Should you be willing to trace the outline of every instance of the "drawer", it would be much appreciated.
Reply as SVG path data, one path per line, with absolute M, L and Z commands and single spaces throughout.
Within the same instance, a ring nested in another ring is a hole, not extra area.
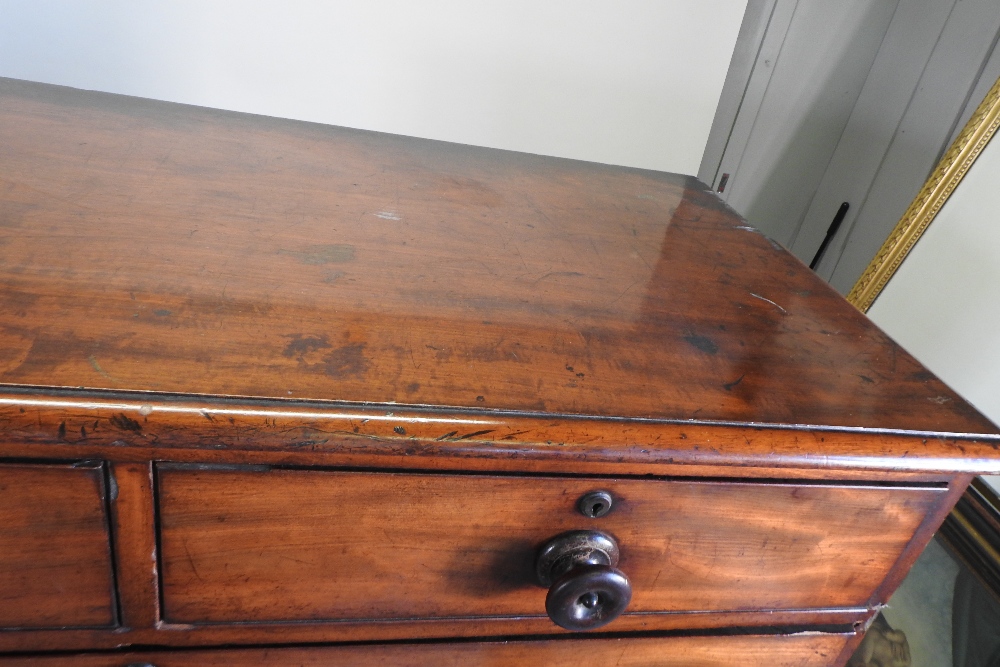
M 865 606 L 929 510 L 944 498 L 943 488 L 748 483 L 350 472 L 277 469 L 233 470 L 160 465 L 158 475 L 163 611 L 166 622 L 191 624 L 299 621 L 361 621 L 544 616 L 546 590 L 535 583 L 534 565 L 537 548 L 554 535 L 576 529 L 597 529 L 614 536 L 621 548 L 620 569 L 630 577 L 634 594 L 626 613 L 655 612 L 796 609 Z M 602 518 L 588 518 L 577 510 L 577 500 L 595 488 L 609 491 L 614 508 Z
M 41 657 L 0 658 L 0 667 L 227 667 L 235 665 L 249 667 L 438 667 L 445 665 L 493 666 L 542 665 L 549 667 L 578 667 L 582 665 L 614 665 L 618 667 L 818 667 L 832 665 L 854 636 L 815 633 L 811 635 L 691 637 L 529 641 L 488 643 L 433 644 L 382 646 L 374 645 L 298 648 L 163 652 Z
M 100 465 L 24 465 L 0 464 L 0 628 L 28 629 L 111 626 L 116 622 L 109 534 L 104 499 L 104 474 Z

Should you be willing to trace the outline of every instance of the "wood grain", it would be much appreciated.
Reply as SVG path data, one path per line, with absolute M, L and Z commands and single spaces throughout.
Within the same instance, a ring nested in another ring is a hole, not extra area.
M 957 475 L 950 483 L 939 504 L 927 514 L 911 540 L 902 553 L 898 561 L 873 595 L 869 602 L 871 609 L 887 603 L 895 590 L 900 586 L 913 565 L 944 522 L 950 510 L 959 500 L 975 476 L 969 475 Z
M 153 469 L 152 462 L 140 463 L 116 463 L 111 466 L 111 472 L 117 488 L 116 498 L 112 504 L 112 517 L 114 527 L 118 586 L 123 627 L 128 628 L 154 628 L 160 618 L 156 549 L 156 534 L 154 522 Z
M 460 639 L 454 644 L 94 653 L 0 658 L 0 664 L 157 665 L 425 664 L 826 665 L 847 659 L 855 635 L 652 637 L 654 632 L 761 632 L 860 627 L 891 592 L 973 472 L 1000 472 L 1000 432 L 787 253 L 753 230 L 693 178 L 414 139 L 0 79 L 0 451 L 7 460 L 53 460 L 53 464 L 0 464 L 0 628 L 0 652 Z M 614 533 L 636 592 L 631 608 L 610 627 L 630 638 L 567 641 L 543 614 L 544 591 L 530 581 L 535 548 L 557 532 L 588 526 Z M 599 486 L 621 499 L 609 517 L 586 520 L 572 507 L 580 494 Z M 539 636 L 536 642 L 474 643 L 499 636 Z
M 38 628 L 112 626 L 115 622 L 110 544 L 104 505 L 103 474 L 100 465 L 26 465 L 0 464 L 0 628 Z
M 178 105 L 5 79 L 0 86 L 0 382 L 15 384 L 430 405 L 592 415 L 850 426 L 946 432 L 996 433 L 996 429 L 795 259 L 751 229 L 695 179 Z
M 307 621 L 266 623 L 199 625 L 159 623 L 153 628 L 103 629 L 70 629 L 0 632 L 0 653 L 25 653 L 42 651 L 121 650 L 132 647 L 184 648 L 231 646 L 263 646 L 344 643 L 397 643 L 401 641 L 470 641 L 488 638 L 535 637 L 541 639 L 570 633 L 556 627 L 545 617 L 483 617 L 469 620 L 439 619 L 419 619 L 374 623 L 363 621 L 313 622 Z M 658 614 L 634 614 L 621 617 L 615 622 L 615 632 L 631 636 L 641 636 L 663 631 L 676 636 L 732 633 L 734 627 L 742 634 L 777 631 L 796 632 L 811 629 L 846 631 L 864 628 L 875 612 L 862 608 L 839 608 L 752 612 L 674 612 Z
M 206 470 L 165 467 L 159 473 L 164 619 L 174 623 L 219 623 L 280 621 L 544 616 L 545 589 L 534 583 L 534 555 L 541 544 L 562 531 L 595 527 L 611 533 L 622 547 L 620 567 L 632 580 L 633 599 L 626 613 L 864 607 L 927 513 L 944 496 L 943 489 L 659 481 L 641 481 L 352 473 L 279 470 L 264 471 Z M 575 509 L 577 498 L 600 487 L 616 497 L 615 509 L 602 519 L 587 519 Z
M 333 664 L 342 667 L 427 667 L 477 665 L 488 667 L 540 664 L 549 667 L 573 667 L 605 664 L 620 667 L 815 667 L 832 665 L 853 635 L 824 634 L 789 636 L 741 636 L 566 640 L 523 642 L 323 647 L 303 648 L 127 653 L 112 655 L 76 655 L 0 658 L 1 667 L 124 667 L 147 664 L 156 667 L 229 667 L 234 664 L 249 667 L 326 667 Z
M 498 470 L 602 474 L 800 477 L 843 479 L 905 479 L 923 475 L 932 481 L 947 482 L 957 472 L 1000 472 L 1000 437 L 987 435 L 876 432 L 869 429 L 783 428 L 746 424 L 575 418 L 563 415 L 536 416 L 494 411 L 456 411 L 379 406 L 148 395 L 137 392 L 120 393 L 61 391 L 11 388 L 0 394 L 0 418 L 7 442 L 2 448 L 12 456 L 89 457 L 138 462 L 154 459 L 464 470 Z

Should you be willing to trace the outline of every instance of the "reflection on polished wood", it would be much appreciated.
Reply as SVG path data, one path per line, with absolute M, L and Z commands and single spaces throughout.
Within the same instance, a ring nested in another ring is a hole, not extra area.
M 570 414 L 807 424 L 986 433 L 996 430 L 786 252 L 740 222 L 719 200 L 690 178 L 84 92 L 4 80 L 0 85 L 0 193 L 3 209 L 0 307 L 3 311 L 1 382 L 17 384 L 433 405 Z

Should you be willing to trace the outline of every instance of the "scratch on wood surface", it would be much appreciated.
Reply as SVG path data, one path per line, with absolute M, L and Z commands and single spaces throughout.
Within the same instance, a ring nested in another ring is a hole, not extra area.
M 725 383 L 721 386 L 727 391 L 731 391 L 733 387 L 741 383 L 745 376 L 745 372 L 744 374 L 740 375 L 737 379 L 731 382 Z M 749 439 L 747 443 L 749 446 Z
M 204 581 L 203 577 L 200 574 L 196 565 L 193 557 L 188 546 L 187 540 L 183 540 L 182 543 L 183 548 L 187 557 L 188 562 L 192 572 L 199 581 Z
M 99 374 L 103 377 L 114 382 L 117 381 L 105 371 L 103 369 L 98 362 L 94 355 L 89 355 L 88 360 L 92 368 Z
M 536 284 L 545 279 L 556 276 L 561 277 L 581 277 L 585 275 L 579 272 L 571 271 L 549 271 L 538 278 L 531 284 Z
M 608 308 L 609 307 L 615 304 L 638 283 L 638 281 L 634 281 L 626 287 L 615 299 L 608 304 Z
M 488 434 L 493 432 L 492 428 L 487 430 L 483 430 L 477 431 L 460 436 L 455 440 L 464 440 Z
M 750 293 L 751 296 L 763 301 L 769 303 L 777 308 L 784 314 L 788 314 L 786 310 L 781 306 L 773 301 L 764 297 L 754 293 Z

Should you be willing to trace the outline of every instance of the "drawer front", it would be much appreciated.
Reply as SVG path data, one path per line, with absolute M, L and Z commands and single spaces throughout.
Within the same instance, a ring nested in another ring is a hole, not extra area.
M 164 619 L 172 623 L 201 623 L 544 616 L 545 589 L 534 584 L 534 558 L 539 545 L 563 531 L 596 528 L 614 536 L 622 549 L 619 566 L 631 579 L 634 595 L 626 613 L 647 612 L 794 609 L 864 606 L 924 517 L 944 496 L 940 489 L 742 483 L 272 470 L 193 469 L 165 466 L 158 473 Z M 595 489 L 609 490 L 614 499 L 613 511 L 600 518 L 587 518 L 577 510 L 577 499 Z
M 559 640 L 522 642 L 323 647 L 282 649 L 267 649 L 133 653 L 112 655 L 0 658 L 0 667 L 133 667 L 139 665 L 155 667 L 308 667 L 438 667 L 445 665 L 491 666 L 544 665 L 548 667 L 578 667 L 582 665 L 614 665 L 618 667 L 818 667 L 834 665 L 854 635 L 813 634 L 789 636 L 745 636 Z
M 0 464 L 0 628 L 26 629 L 112 626 L 115 621 L 110 543 L 104 500 L 103 469 L 94 465 L 22 465 Z

